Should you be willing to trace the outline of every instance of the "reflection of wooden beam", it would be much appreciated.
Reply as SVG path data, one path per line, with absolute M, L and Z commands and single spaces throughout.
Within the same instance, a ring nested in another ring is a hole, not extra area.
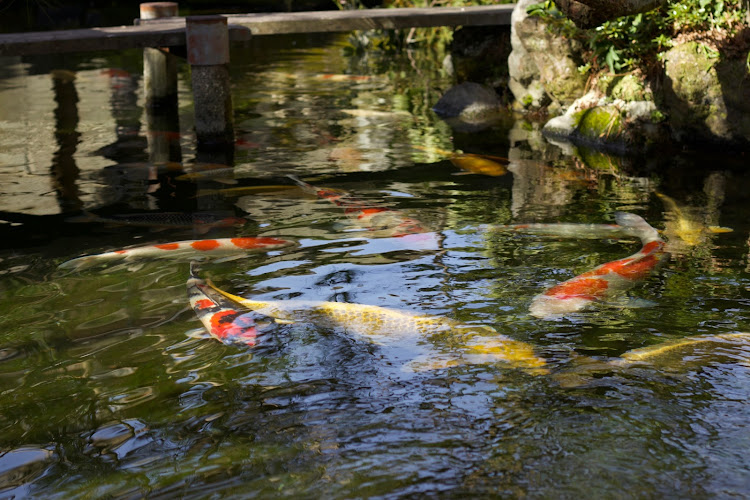
M 509 25 L 514 4 L 489 6 L 379 9 L 250 14 L 227 14 L 230 42 L 249 41 L 251 31 L 255 35 L 322 32 L 333 32 L 378 29 L 400 29 L 416 27 Z M 138 25 L 58 31 L 5 34 L 0 35 L 0 56 L 106 50 L 118 50 L 131 48 L 185 46 L 185 18 L 171 18 L 170 19 L 136 20 Z

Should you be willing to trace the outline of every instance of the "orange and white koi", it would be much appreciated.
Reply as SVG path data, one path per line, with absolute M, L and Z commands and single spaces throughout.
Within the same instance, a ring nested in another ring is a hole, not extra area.
M 207 258 L 224 257 L 230 255 L 242 255 L 249 252 L 262 252 L 275 250 L 293 245 L 294 241 L 270 237 L 241 237 L 234 238 L 191 240 L 152 245 L 140 246 L 76 258 L 59 265 L 59 269 L 80 269 L 106 261 L 119 260 L 132 260 L 142 258 Z
M 606 263 L 571 279 L 556 285 L 534 298 L 530 306 L 530 315 L 545 318 L 581 310 L 595 302 L 611 297 L 615 293 L 626 290 L 648 275 L 670 256 L 664 249 L 665 243 L 660 237 L 658 231 L 639 216 L 631 213 L 617 212 L 616 217 L 617 224 L 641 239 L 643 246 L 639 251 L 628 257 Z
M 191 263 L 190 277 L 187 282 L 187 292 L 190 303 L 198 318 L 212 337 L 226 344 L 242 344 L 254 347 L 258 341 L 258 334 L 275 324 L 273 319 L 248 310 L 239 310 L 235 308 L 236 304 L 228 300 L 208 286 L 205 281 L 196 276 L 195 263 Z
M 303 181 L 292 175 L 287 176 L 304 189 L 343 208 L 346 215 L 371 231 L 385 231 L 384 237 L 400 237 L 413 234 L 429 232 L 420 221 L 405 215 L 401 212 L 387 207 L 373 205 L 357 199 L 351 196 L 346 191 L 328 188 L 318 188 Z

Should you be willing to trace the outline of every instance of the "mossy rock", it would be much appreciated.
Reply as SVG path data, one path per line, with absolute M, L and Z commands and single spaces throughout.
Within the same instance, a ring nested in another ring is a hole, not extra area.
M 622 134 L 622 127 L 623 121 L 619 109 L 613 106 L 599 106 L 581 111 L 578 115 L 576 133 L 579 137 L 596 141 L 603 140 L 617 140 Z
M 740 57 L 726 57 L 697 42 L 690 42 L 673 47 L 665 55 L 665 75 L 664 98 L 670 118 L 670 124 L 677 139 L 683 142 L 750 143 L 750 76 L 747 71 L 747 55 Z

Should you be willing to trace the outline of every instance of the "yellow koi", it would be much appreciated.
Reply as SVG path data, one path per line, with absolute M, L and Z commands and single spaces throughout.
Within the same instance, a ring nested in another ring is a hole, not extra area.
M 688 215 L 684 209 L 672 198 L 662 193 L 656 192 L 655 194 L 661 199 L 664 204 L 667 211 L 672 215 L 673 219 L 667 222 L 665 232 L 673 234 L 681 240 L 687 245 L 692 247 L 704 243 L 708 235 L 714 233 L 732 232 L 731 228 L 715 226 L 708 226 L 704 224 L 695 217 Z
M 713 346 L 713 351 L 717 347 L 726 349 L 731 352 L 730 356 L 734 358 L 742 357 L 745 362 L 750 356 L 750 333 L 726 333 L 713 335 L 709 334 L 686 337 L 628 351 L 621 355 L 621 359 L 616 361 L 615 364 L 628 364 L 642 362 L 649 362 L 674 356 L 678 356 L 699 346 L 707 347 L 706 352 Z M 695 357 L 693 352 L 690 352 L 691 358 Z
M 546 361 L 535 354 L 534 349 L 531 345 L 499 334 L 494 328 L 487 326 L 466 325 L 450 318 L 390 309 L 377 306 L 336 302 L 297 300 L 259 301 L 234 295 L 217 288 L 211 281 L 207 280 L 208 285 L 227 298 L 252 310 L 259 314 L 283 321 L 311 321 L 324 328 L 343 329 L 348 333 L 378 343 L 385 343 L 397 340 L 411 340 L 444 334 L 449 347 L 463 355 L 464 361 L 471 362 L 502 361 L 514 367 L 530 369 L 532 373 L 546 373 Z M 426 368 L 444 367 L 455 363 L 437 361 Z
M 511 163 L 509 159 L 497 156 L 468 153 L 457 153 L 436 148 L 429 148 L 418 146 L 412 146 L 416 149 L 424 151 L 431 152 L 446 156 L 452 164 L 467 173 L 471 173 L 490 176 L 502 176 L 508 173 L 507 166 Z

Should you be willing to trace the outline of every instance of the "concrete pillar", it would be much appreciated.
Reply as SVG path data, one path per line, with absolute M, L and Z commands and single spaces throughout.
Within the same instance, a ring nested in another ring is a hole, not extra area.
M 160 166 L 169 163 L 180 163 L 182 159 L 180 145 L 180 136 L 177 81 L 177 69 L 178 57 L 170 53 L 168 48 L 144 48 L 144 77 L 146 120 L 149 161 L 151 167 L 147 192 L 155 196 L 159 194 L 161 198 L 168 197 L 174 190 L 174 181 L 170 178 L 178 176 L 180 172 L 173 169 L 164 175 L 159 173 Z M 152 2 L 140 4 L 140 19 L 154 19 L 178 16 L 178 4 L 174 2 Z M 154 198 L 148 198 L 155 204 Z
M 168 49 L 162 48 L 144 48 L 144 80 L 146 108 L 177 107 L 177 61 L 175 57 L 168 53 Z M 140 4 L 140 19 L 152 19 L 178 16 L 178 4 L 174 2 L 153 2 Z
M 191 75 L 195 114 L 195 124 L 198 147 L 227 147 L 234 144 L 233 115 L 230 87 L 229 66 L 229 38 L 226 17 L 218 16 L 191 16 L 186 18 L 186 30 L 188 61 L 191 66 Z

